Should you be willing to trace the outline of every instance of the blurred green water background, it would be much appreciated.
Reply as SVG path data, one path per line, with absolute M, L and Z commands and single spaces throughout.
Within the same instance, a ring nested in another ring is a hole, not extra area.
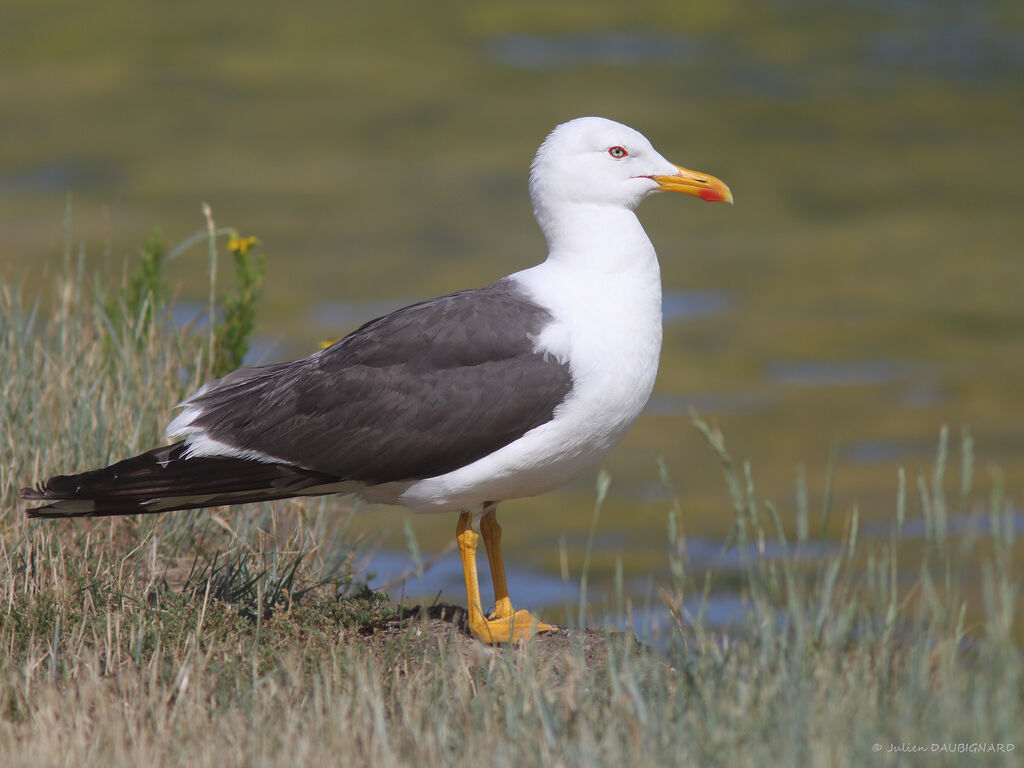
M 670 159 L 727 180 L 737 199 L 733 209 L 665 195 L 646 202 L 639 213 L 660 254 L 669 307 L 662 367 L 652 405 L 622 446 L 604 463 L 614 482 L 597 528 L 594 571 L 607 581 L 618 558 L 631 585 L 663 570 L 667 497 L 655 460 L 662 456 L 679 493 L 685 531 L 697 541 L 720 542 L 733 524 L 716 459 L 688 424 L 690 407 L 719 423 L 734 454 L 751 462 L 758 487 L 791 525 L 797 467 L 803 467 L 813 508 L 821 504 L 830 452 L 837 456 L 829 537 L 839 538 L 854 504 L 868 524 L 892 518 L 898 467 L 928 474 L 941 424 L 972 430 L 980 481 L 998 464 L 1012 492 L 1024 482 L 1024 193 L 1024 5 L 1011 1 L 860 0 L 686 3 L 639 0 L 627 4 L 411 2 L 84 3 L 7 0 L 0 9 L 0 278 L 39 291 L 61 266 L 65 201 L 71 195 L 71 244 L 115 282 L 154 226 L 173 244 L 203 226 L 199 203 L 210 202 L 218 222 L 261 237 L 270 263 L 259 323 L 260 352 L 267 361 L 305 354 L 386 307 L 491 281 L 543 258 L 543 240 L 533 223 L 526 191 L 527 168 L 537 145 L 555 124 L 579 115 L 599 114 L 634 125 Z M 502 507 L 508 560 L 525 568 L 557 574 L 561 539 L 575 570 L 591 520 L 594 475 L 555 494 Z M 173 264 L 181 300 L 201 302 L 208 289 L 202 249 Z M 355 527 L 383 532 L 384 547 L 404 548 L 403 511 L 375 509 L 358 514 Z M 427 555 L 451 540 L 454 518 L 415 519 L 413 529 Z

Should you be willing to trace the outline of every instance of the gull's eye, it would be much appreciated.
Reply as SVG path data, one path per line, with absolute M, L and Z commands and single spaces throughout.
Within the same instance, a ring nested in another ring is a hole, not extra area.
M 628 152 L 624 148 L 620 146 L 614 146 L 609 148 L 608 152 L 613 158 L 617 159 L 621 159 L 627 156 Z

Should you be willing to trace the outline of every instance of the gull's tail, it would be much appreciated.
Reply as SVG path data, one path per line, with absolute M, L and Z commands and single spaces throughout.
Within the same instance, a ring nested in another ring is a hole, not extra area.
M 154 449 L 103 468 L 74 475 L 58 475 L 21 492 L 22 499 L 50 503 L 26 510 L 28 518 L 57 518 L 144 514 L 279 499 L 295 496 L 334 492 L 334 489 L 317 490 L 317 486 L 329 486 L 339 478 L 287 464 L 223 456 L 185 457 L 184 441 Z

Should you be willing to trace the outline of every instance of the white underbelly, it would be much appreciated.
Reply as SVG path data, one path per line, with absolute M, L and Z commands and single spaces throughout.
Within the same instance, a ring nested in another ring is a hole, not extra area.
M 471 464 L 444 475 L 413 482 L 397 497 L 396 502 L 419 512 L 459 510 L 472 508 L 487 501 L 496 501 L 538 495 L 557 488 L 573 479 L 602 459 L 627 431 L 633 421 L 612 423 L 597 415 L 588 419 L 580 418 L 580 414 L 568 413 L 532 430 L 507 446 Z

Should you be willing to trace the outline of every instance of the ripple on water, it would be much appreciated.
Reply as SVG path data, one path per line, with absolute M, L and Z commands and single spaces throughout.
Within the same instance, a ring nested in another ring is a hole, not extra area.
M 613 612 L 607 612 L 598 617 L 594 624 L 624 631 L 630 628 L 641 641 L 659 645 L 674 626 L 674 620 L 660 600 L 652 601 L 652 584 L 650 580 L 632 585 L 633 605 L 628 616 Z M 453 554 L 436 560 L 420 577 L 411 575 L 402 586 L 390 588 L 391 596 L 401 599 L 463 603 L 465 598 L 464 578 L 459 558 Z M 509 567 L 507 575 L 517 603 L 539 611 L 555 606 L 568 606 L 572 613 L 580 598 L 579 583 L 528 569 Z M 727 592 L 710 593 L 705 601 L 702 596 L 694 596 L 683 601 L 690 621 L 699 620 L 704 627 L 718 629 L 736 629 L 742 627 L 750 610 L 749 606 L 739 593 Z M 407 552 L 377 550 L 359 565 L 360 569 L 374 574 L 369 587 L 376 589 L 413 571 L 413 564 Z M 589 595 L 591 605 L 610 605 L 610 595 L 601 593 L 592 586 Z M 486 605 L 493 603 L 493 596 L 486 572 L 481 581 L 481 598 Z M 646 600 L 638 599 L 638 595 L 648 595 Z
M 921 372 L 924 364 L 909 361 L 875 360 L 833 361 L 818 360 L 820 361 L 772 361 L 767 365 L 766 375 L 774 383 L 790 386 L 869 386 L 885 384 L 903 380 Z
M 736 303 L 735 297 L 730 293 L 723 291 L 697 291 L 669 290 L 664 292 L 662 302 L 663 322 L 672 323 L 702 317 L 712 316 L 722 314 L 732 310 Z
M 178 328 L 190 327 L 194 330 L 207 328 L 209 306 L 207 302 L 192 300 L 177 299 L 170 307 L 171 317 L 174 326 Z M 248 350 L 242 361 L 242 366 L 252 366 L 264 364 L 276 360 L 284 359 L 282 355 L 284 351 L 278 339 L 263 334 L 255 334 L 249 338 Z
M 887 539 L 893 535 L 898 539 L 911 540 L 923 540 L 929 536 L 928 526 L 923 518 L 916 517 L 905 520 L 903 527 L 897 528 L 896 520 L 870 521 L 860 525 L 860 536 L 870 539 Z M 992 535 L 992 518 L 987 515 L 975 515 L 973 516 L 954 516 L 945 520 L 946 534 L 950 536 L 962 536 L 970 534 L 982 536 Z M 1013 510 L 1004 516 L 998 526 L 1005 526 L 1008 519 L 1015 535 L 1024 534 L 1024 511 Z
M 703 48 L 695 39 L 686 36 L 606 31 L 543 36 L 520 34 L 512 34 L 495 37 L 486 44 L 487 52 L 501 64 L 519 69 L 548 70 L 591 65 L 601 65 L 621 67 L 634 67 L 660 63 L 677 65 L 697 61 Z
M 692 626 L 699 625 L 705 629 L 728 633 L 743 628 L 752 610 L 752 605 L 737 592 L 726 591 L 708 594 L 707 598 L 696 595 L 683 600 L 683 623 Z M 639 640 L 656 648 L 665 648 L 671 644 L 672 634 L 678 632 L 675 618 L 664 605 L 651 603 L 632 608 L 627 615 L 607 613 L 598 620 L 597 624 L 621 631 L 631 631 Z
M 629 68 L 657 65 L 680 67 L 694 65 L 713 66 L 722 78 L 768 96 L 793 96 L 801 94 L 801 78 L 746 49 L 683 35 L 608 30 L 550 35 L 509 34 L 494 37 L 484 43 L 484 51 L 499 64 L 521 70 L 555 70 L 593 66 Z M 888 11 L 916 16 L 914 24 L 887 24 L 865 36 L 862 46 L 846 51 L 847 58 L 870 73 L 873 66 L 887 72 L 906 71 L 976 82 L 991 82 L 1008 79 L 1024 61 L 1024 41 L 1011 26 L 999 25 L 980 3 L 960 3 L 955 13 L 945 14 L 934 12 L 934 3 L 927 0 L 878 0 Z M 855 0 L 859 10 L 865 0 Z
M 377 550 L 357 566 L 360 571 L 374 574 L 368 585 L 376 589 L 410 574 L 403 584 L 389 589 L 391 596 L 399 598 L 419 598 L 431 602 L 440 595 L 441 600 L 462 604 L 465 600 L 465 584 L 461 561 L 455 552 L 440 558 L 425 569 L 421 577 L 415 575 L 414 563 L 407 552 L 388 550 Z M 517 602 L 539 609 L 545 606 L 560 605 L 568 601 L 579 601 L 579 584 L 563 582 L 561 578 L 539 571 L 515 566 L 506 562 L 507 580 Z M 480 581 L 482 601 L 488 604 L 493 604 L 493 590 L 486 574 Z M 480 563 L 486 573 L 486 565 Z
M 686 553 L 690 561 L 690 567 L 697 570 L 708 568 L 739 570 L 760 557 L 769 560 L 785 559 L 792 562 L 821 560 L 838 552 L 838 545 L 830 541 L 812 540 L 798 544 L 791 542 L 783 545 L 780 541 L 766 540 L 760 548 L 752 544 L 748 544 L 742 547 L 734 546 L 724 550 L 722 541 L 700 537 L 686 537 Z
M 313 306 L 309 311 L 307 317 L 312 325 L 322 328 L 334 328 L 341 329 L 359 326 L 371 320 L 385 315 L 415 302 L 415 300 L 395 299 L 355 300 L 341 300 L 322 302 Z
M 109 162 L 96 162 L 79 159 L 64 159 L 45 162 L 17 171 L 0 174 L 0 191 L 11 191 L 17 193 L 37 194 L 64 193 L 72 190 L 79 191 L 85 189 L 109 189 L 123 182 L 122 175 L 116 165 Z
M 690 394 L 654 393 L 650 398 L 644 410 L 644 415 L 657 417 L 672 416 L 688 417 L 692 410 L 701 414 L 746 413 L 770 406 L 778 401 L 777 394 L 766 391 L 757 392 L 719 393 L 696 393 Z

